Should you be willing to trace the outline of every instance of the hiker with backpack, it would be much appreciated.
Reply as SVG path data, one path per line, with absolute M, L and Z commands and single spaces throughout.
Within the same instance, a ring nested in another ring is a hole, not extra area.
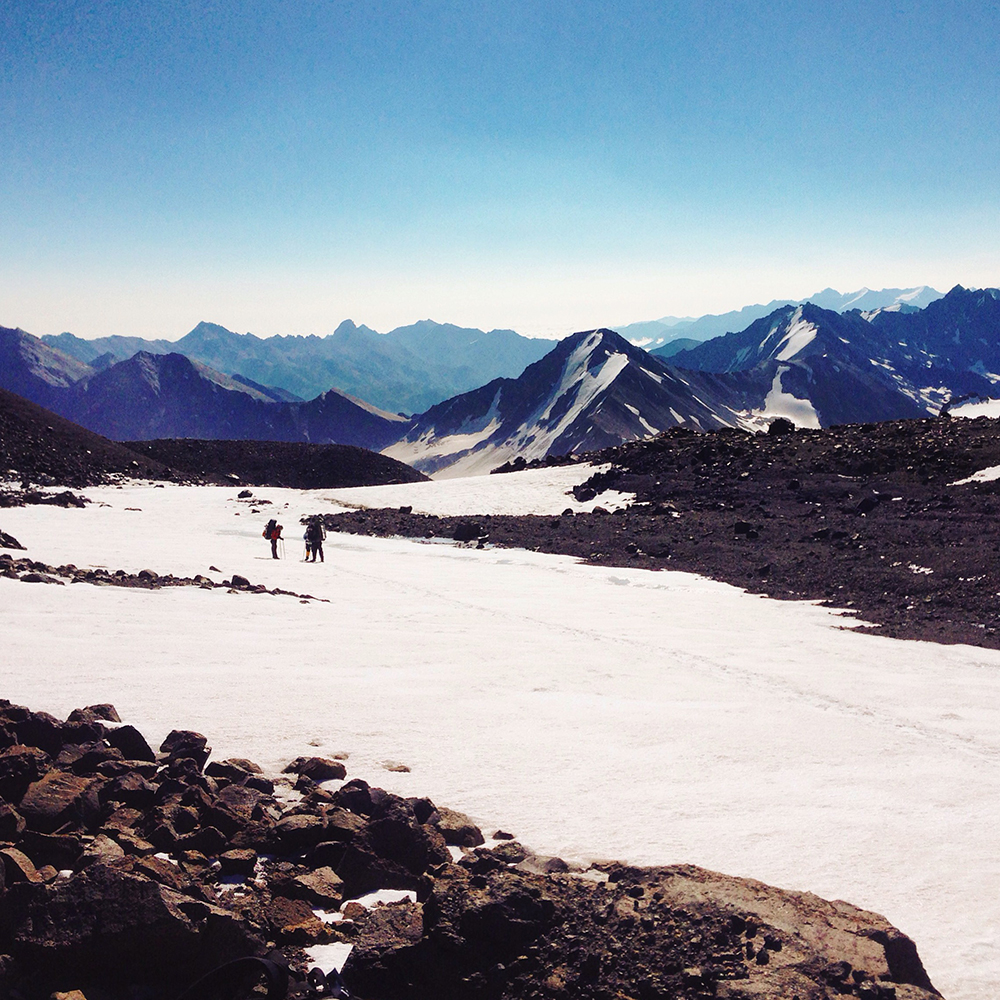
M 277 523 L 276 519 L 272 518 L 267 523 L 263 532 L 263 537 L 271 542 L 272 559 L 278 559 L 279 557 L 277 548 L 278 542 L 281 538 L 282 526 Z
M 311 551 L 311 561 L 315 562 L 318 553 L 321 562 L 324 562 L 323 541 L 326 536 L 325 525 L 320 517 L 314 517 L 309 520 L 305 533 L 307 548 L 307 561 Z

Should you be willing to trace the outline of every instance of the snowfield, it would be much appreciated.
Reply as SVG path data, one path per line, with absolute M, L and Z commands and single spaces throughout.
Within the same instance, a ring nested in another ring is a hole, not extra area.
M 687 574 L 592 567 L 537 553 L 330 534 L 324 564 L 302 564 L 299 516 L 344 504 L 399 505 L 451 513 L 536 509 L 546 512 L 574 505 L 564 491 L 591 471 L 575 467 L 360 491 L 254 490 L 273 504 L 252 508 L 231 488 L 127 486 L 85 490 L 94 503 L 84 510 L 38 507 L 2 510 L 2 523 L 39 561 L 223 578 L 236 572 L 258 582 L 324 598 L 330 602 L 194 588 L 146 590 L 30 584 L 1 579 L 3 697 L 63 717 L 75 707 L 109 700 L 156 745 L 173 728 L 195 728 L 208 736 L 216 758 L 246 755 L 270 770 L 306 753 L 349 752 L 348 773 L 405 795 L 424 795 L 475 816 L 487 834 L 502 826 L 539 852 L 575 859 L 618 858 L 641 864 L 691 863 L 857 904 L 881 912 L 915 939 L 933 982 L 951 1000 L 993 999 L 1000 983 L 1000 652 L 854 634 L 851 620 L 815 605 L 773 601 Z M 286 526 L 287 558 L 275 563 L 260 532 L 272 514 Z M 388 772 L 385 762 L 405 762 L 411 773 Z

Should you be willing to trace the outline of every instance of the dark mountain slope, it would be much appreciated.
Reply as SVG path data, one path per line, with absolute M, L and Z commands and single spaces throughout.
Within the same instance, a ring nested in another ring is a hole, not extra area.
M 237 481 L 241 484 L 306 489 L 321 489 L 417 482 L 427 479 L 423 474 L 407 465 L 366 449 L 345 445 L 271 441 L 166 439 L 151 441 L 126 442 L 128 448 L 148 458 L 208 480 Z
M 38 485 L 82 487 L 117 481 L 120 477 L 312 489 L 413 482 L 425 479 L 420 472 L 380 454 L 353 446 L 262 441 L 227 441 L 171 440 L 119 443 L 111 441 L 15 394 L 0 389 L 0 477 Z
M 956 286 L 945 296 L 918 312 L 909 313 L 881 311 L 871 317 L 870 324 L 880 337 L 885 362 L 910 379 L 947 377 L 949 386 L 956 395 L 971 392 L 1000 395 L 1000 390 L 992 388 L 1000 381 L 1000 289 L 971 290 Z
M 141 353 L 98 374 L 76 387 L 67 414 L 83 425 L 118 440 L 139 440 L 169 437 L 215 439 L 240 439 L 350 444 L 378 450 L 397 438 L 407 423 L 400 418 L 383 412 L 332 390 L 307 403 L 274 403 L 255 398 L 244 391 L 230 390 L 206 375 L 202 366 L 179 354 L 157 355 Z
M 136 454 L 124 446 L 92 432 L 16 394 L 0 389 L 0 476 L 42 485 L 60 485 L 80 487 L 111 481 L 120 476 L 151 479 L 169 478 L 164 465 L 153 458 Z

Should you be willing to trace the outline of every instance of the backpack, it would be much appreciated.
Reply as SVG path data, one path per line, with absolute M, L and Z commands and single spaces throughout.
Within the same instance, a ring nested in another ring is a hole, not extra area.
M 266 525 L 262 533 L 262 537 L 269 540 L 271 539 L 276 527 L 276 521 L 272 519 Z

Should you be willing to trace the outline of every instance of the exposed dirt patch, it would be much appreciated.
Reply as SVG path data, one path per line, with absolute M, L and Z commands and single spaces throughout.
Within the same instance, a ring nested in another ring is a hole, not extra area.
M 918 420 L 754 436 L 736 430 L 701 434 L 677 428 L 651 441 L 633 443 L 587 456 L 613 467 L 574 491 L 581 501 L 608 489 L 636 493 L 636 503 L 626 511 L 545 517 L 436 518 L 393 510 L 369 510 L 325 516 L 327 529 L 377 535 L 460 537 L 468 544 L 489 544 L 570 555 L 601 565 L 692 571 L 776 598 L 816 600 L 852 610 L 886 636 L 1000 647 L 1000 482 L 950 485 L 978 470 L 1000 465 L 1000 421 Z

